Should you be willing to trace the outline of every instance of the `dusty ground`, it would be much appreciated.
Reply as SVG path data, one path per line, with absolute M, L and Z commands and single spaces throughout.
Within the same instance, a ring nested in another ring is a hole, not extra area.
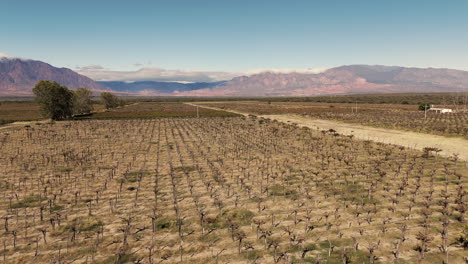
M 371 127 L 326 120 L 316 120 L 301 116 L 287 114 L 289 115 L 259 115 L 259 117 L 268 118 L 287 123 L 295 123 L 302 127 L 307 127 L 317 129 L 332 129 L 337 131 L 337 133 L 348 135 L 354 135 L 356 138 L 391 144 L 399 145 L 415 149 L 421 150 L 426 147 L 435 147 L 443 150 L 439 153 L 446 157 L 456 154 L 463 160 L 468 161 L 468 141 L 462 138 L 453 138 L 413 132 Z M 247 113 L 198 105 L 201 107 L 217 110 L 222 110 L 244 115 L 250 115 Z M 192 105 L 197 104 L 186 103 Z

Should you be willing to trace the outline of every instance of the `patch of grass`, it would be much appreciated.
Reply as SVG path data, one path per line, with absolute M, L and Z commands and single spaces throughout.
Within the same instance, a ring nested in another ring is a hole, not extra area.
M 212 233 L 208 234 L 206 234 L 199 237 L 198 239 L 200 242 L 207 243 L 212 243 L 217 240 L 218 240 L 218 236 L 216 234 Z
M 73 253 L 79 256 L 85 256 L 97 253 L 97 248 L 95 247 L 84 247 L 86 248 L 81 248 L 79 249 L 75 252 Z
M 190 172 L 195 170 L 195 167 L 193 166 L 179 166 L 181 167 L 177 167 L 173 170 L 177 171 Z
M 341 185 L 340 192 L 341 195 L 339 196 L 340 200 L 351 201 L 356 200 L 360 200 L 363 194 L 367 192 L 365 188 L 357 183 L 347 183 L 349 184 L 345 184 Z
M 298 252 L 302 250 L 302 247 L 299 245 L 289 245 L 287 249 L 288 252 Z
M 252 261 L 254 261 L 263 257 L 263 252 L 262 252 L 259 250 L 248 250 L 250 251 L 245 251 L 241 252 L 241 255 L 246 259 Z
M 269 195 L 272 196 L 283 196 L 287 198 L 293 199 L 293 200 L 297 199 L 297 197 L 298 195 L 296 190 L 292 190 L 281 185 L 274 185 L 270 187 L 269 188 Z
M 208 217 L 206 217 L 205 220 L 205 226 L 207 230 L 214 229 L 216 229 L 221 228 L 221 224 L 218 218 Z
M 315 257 L 310 256 L 303 258 L 303 263 L 316 263 L 339 264 L 343 264 L 343 258 L 342 253 L 344 252 L 340 249 L 335 249 L 332 254 L 328 256 L 328 249 L 321 251 L 319 255 Z M 365 251 L 359 250 L 355 252 L 350 250 L 349 249 L 347 254 L 349 263 L 369 263 L 370 256 Z M 374 263 L 380 263 L 377 258 Z M 300 261 L 295 263 L 301 263 Z
M 331 246 L 330 245 L 328 241 L 323 241 L 319 242 L 319 247 L 323 249 L 327 249 Z
M 43 201 L 48 200 L 44 197 L 36 196 L 30 196 L 22 200 L 12 204 L 11 207 L 13 209 L 23 208 L 32 207 L 38 206 L 41 201 Z
M 51 208 L 51 212 L 55 212 L 63 210 L 64 207 L 60 205 L 56 205 Z
M 147 175 L 151 173 L 148 171 L 132 171 L 134 172 L 129 172 L 124 175 L 131 176 L 137 176 L 141 174 L 142 175 Z
M 176 227 L 176 221 L 175 219 L 165 218 L 161 218 L 157 220 L 156 220 L 155 224 L 155 228 L 158 230 L 168 230 Z
M 130 263 L 134 263 L 138 259 L 136 255 L 132 254 L 125 254 L 119 258 L 118 256 L 112 256 L 107 258 L 101 262 L 99 263 L 102 264 L 119 264 Z
M 78 217 L 72 220 L 68 225 L 64 226 L 63 225 L 63 230 L 66 231 L 72 231 L 74 228 L 76 231 L 83 232 L 87 232 L 96 231 L 100 229 L 103 225 L 103 222 L 98 218 L 94 216 L 87 216 L 85 217 Z
M 4 125 L 7 124 L 12 123 L 15 121 L 13 120 L 0 120 L 0 125 Z
M 9 254 L 9 249 L 4 249 L 0 250 L 0 256 L 6 255 Z
M 361 185 L 357 183 L 353 183 L 349 182 L 348 184 L 344 184 L 340 186 L 341 187 L 334 191 L 338 191 L 337 199 L 339 200 L 346 201 L 358 201 L 364 204 L 375 204 L 373 203 L 379 204 L 380 202 L 376 199 L 372 197 L 369 198 L 367 194 L 368 192 L 366 188 Z
M 57 172 L 69 172 L 73 171 L 73 168 L 61 168 L 57 169 Z
M 304 245 L 301 250 L 303 250 L 307 249 L 308 251 L 312 251 L 317 249 L 317 246 L 313 243 L 309 243 L 305 245 Z
M 110 166 L 101 166 L 97 168 L 102 169 L 104 170 L 105 169 L 114 169 L 114 167 Z
M 142 176 L 147 175 L 151 174 L 150 173 L 149 171 L 135 171 L 131 172 L 128 172 L 123 175 L 123 177 L 117 180 L 120 183 L 124 183 L 128 182 L 130 183 L 134 183 L 140 180 Z
M 339 240 L 330 240 L 331 244 L 335 247 L 346 246 L 351 245 L 351 241 L 352 240 L 343 238 Z M 319 242 L 319 247 L 323 249 L 328 249 L 330 246 L 329 242 L 325 240 L 326 241 L 323 241 Z
M 254 217 L 254 213 L 246 209 L 241 208 L 238 208 L 223 212 L 223 216 L 227 219 L 229 218 L 236 223 L 240 225 L 246 225 L 250 224 L 253 217 Z
M 367 252 L 360 250 L 359 250 L 355 252 L 351 252 L 350 255 L 351 263 L 365 263 L 369 262 L 370 258 L 370 257 Z M 378 259 L 377 261 L 376 259 L 375 263 L 379 263 Z

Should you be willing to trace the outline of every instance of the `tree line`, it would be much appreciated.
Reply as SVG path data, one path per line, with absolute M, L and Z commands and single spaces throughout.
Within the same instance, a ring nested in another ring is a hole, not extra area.
M 79 88 L 75 91 L 69 89 L 65 86 L 53 81 L 41 80 L 35 86 L 32 90 L 35 96 L 35 100 L 41 105 L 41 111 L 44 116 L 53 120 L 62 120 L 77 116 L 89 114 L 93 111 L 92 91 L 86 88 Z M 108 92 L 104 92 L 99 96 L 106 109 L 114 108 L 125 105 L 125 101 L 113 94 Z

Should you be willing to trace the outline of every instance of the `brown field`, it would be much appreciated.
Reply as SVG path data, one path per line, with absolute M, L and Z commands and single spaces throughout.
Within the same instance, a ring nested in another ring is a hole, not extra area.
M 468 171 L 466 164 L 460 161 L 438 157 L 436 151 L 418 152 L 396 146 L 357 140 L 331 132 L 321 132 L 262 119 L 239 117 L 211 117 L 207 118 L 176 118 L 117 120 L 89 120 L 33 125 L 28 128 L 0 132 L 0 214 L 2 221 L 0 236 L 0 260 L 6 263 L 344 263 L 417 263 L 440 263 L 448 259 L 450 263 L 463 263 L 466 256 L 468 229 L 466 222 Z
M 31 102 L 23 102 L 19 103 L 13 102 L 0 102 L 0 125 L 7 123 L 10 123 L 16 121 L 23 121 L 38 120 L 42 118 L 39 110 L 39 105 L 35 103 Z
M 25 100 L 20 102 L 14 101 L 13 102 L 7 101 L 0 101 L 0 125 L 6 124 L 18 121 L 31 121 L 40 120 L 44 118 L 41 114 L 40 107 L 37 103 L 30 101 Z M 105 107 L 101 104 L 94 104 L 93 107 L 95 111 L 102 111 Z
M 145 118 L 177 117 L 197 117 L 197 107 L 196 107 L 178 102 L 137 102 L 120 108 L 100 111 L 86 118 L 91 119 L 122 119 Z M 212 110 L 203 108 L 199 108 L 198 113 L 199 117 L 221 117 L 236 116 L 236 114 L 229 113 L 229 112 Z
M 329 103 L 286 102 L 285 102 L 238 101 L 240 102 L 220 102 L 198 103 L 201 105 L 209 106 L 249 113 L 265 115 L 290 114 L 296 114 L 305 116 L 315 119 L 335 120 L 344 122 L 369 126 L 403 130 L 447 136 L 460 136 L 468 139 L 468 112 L 461 113 L 441 114 L 428 111 L 426 119 L 423 111 L 419 111 L 417 105 L 397 104 L 357 104 Z

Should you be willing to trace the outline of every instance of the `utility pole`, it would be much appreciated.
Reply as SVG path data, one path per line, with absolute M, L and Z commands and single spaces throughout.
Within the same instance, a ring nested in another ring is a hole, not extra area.
M 197 111 L 197 118 L 199 118 L 199 107 L 198 106 L 196 107 Z
M 427 106 L 427 103 L 424 107 L 425 118 L 426 120 L 427 114 L 428 104 Z

